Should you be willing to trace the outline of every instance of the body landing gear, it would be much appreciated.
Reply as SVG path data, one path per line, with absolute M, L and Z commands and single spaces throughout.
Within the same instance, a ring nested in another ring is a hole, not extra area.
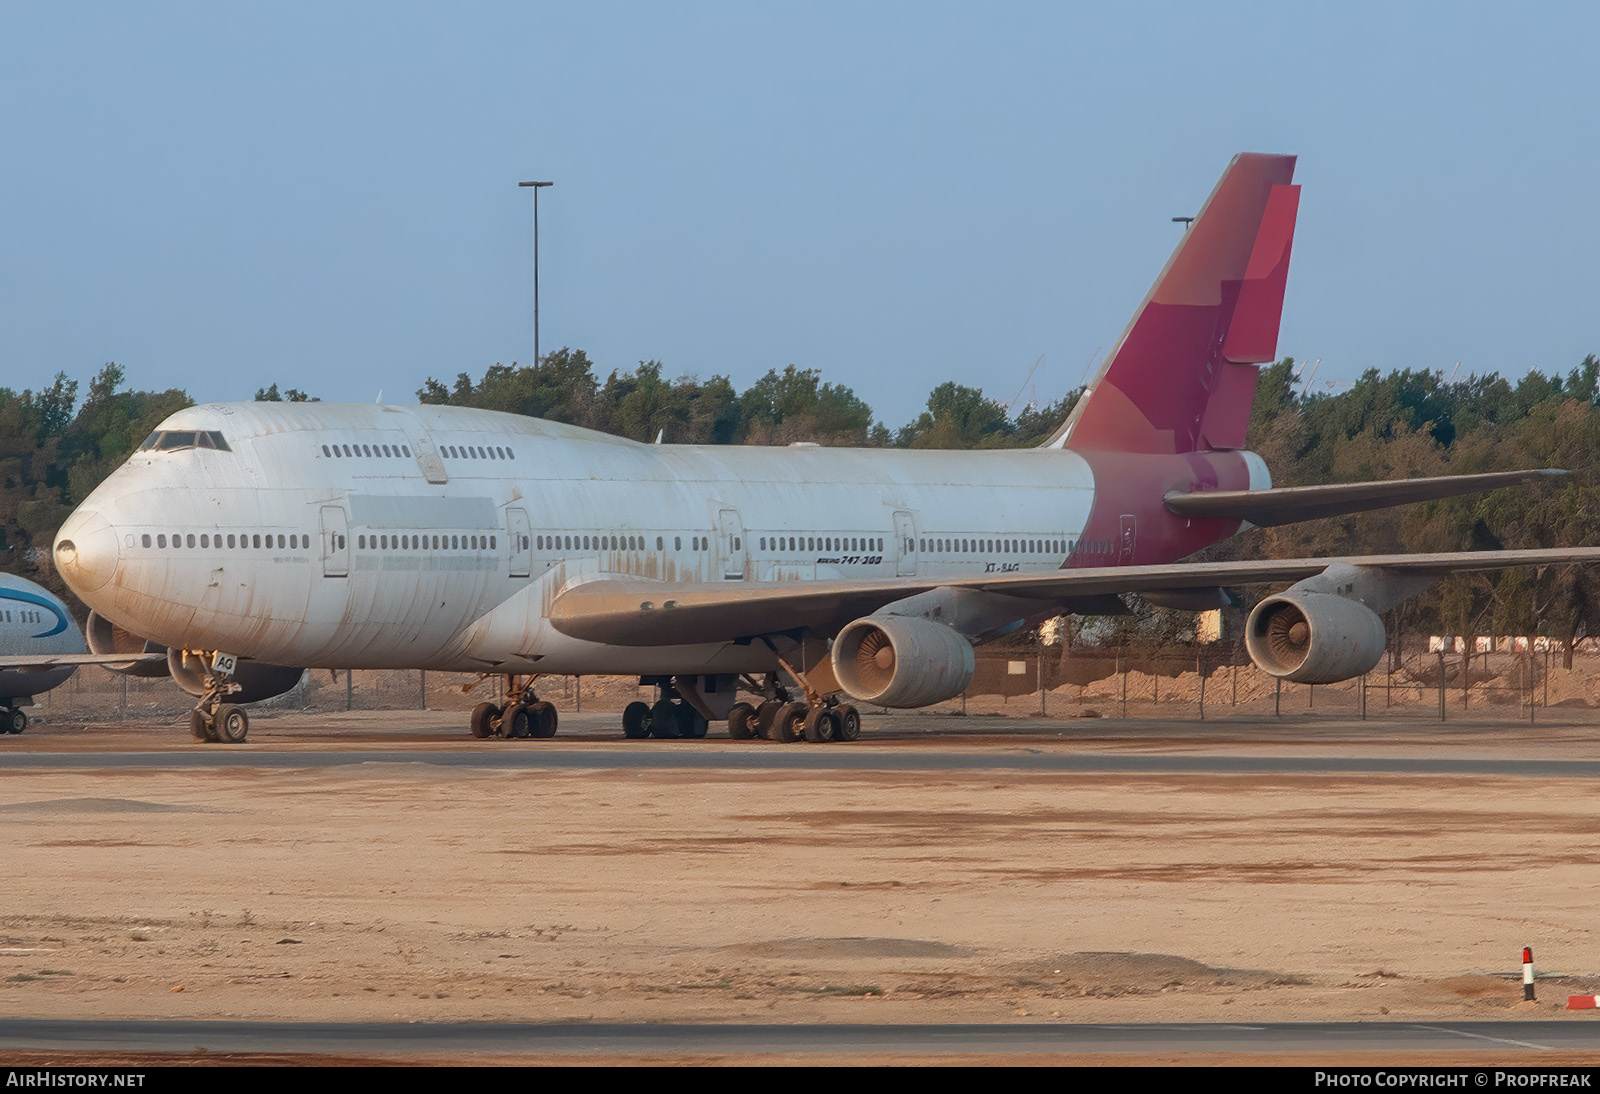
M 21 734 L 28 727 L 28 719 L 24 711 L 14 706 L 0 706 L 0 733 Z
M 705 737 L 709 729 L 709 723 L 705 716 L 680 697 L 675 688 L 663 686 L 658 689 L 660 696 L 653 705 L 638 700 L 628 704 L 623 713 L 623 734 L 626 739 L 697 739 Z
M 469 728 L 474 737 L 484 739 L 493 737 L 514 738 L 549 738 L 555 736 L 558 726 L 558 713 L 553 704 L 538 699 L 532 689 L 536 677 L 519 678 L 513 675 L 507 675 L 507 702 L 502 706 L 489 702 L 478 703 L 469 717 Z

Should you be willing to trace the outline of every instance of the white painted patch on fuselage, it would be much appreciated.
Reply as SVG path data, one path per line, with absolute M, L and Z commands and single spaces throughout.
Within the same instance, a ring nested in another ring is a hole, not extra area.
M 141 450 L 97 488 L 59 532 L 57 560 L 67 581 L 102 615 L 133 632 L 174 647 L 223 650 L 274 663 L 310 667 L 416 667 L 571 673 L 724 672 L 770 668 L 770 653 L 758 646 L 614 647 L 573 640 L 547 626 L 544 609 L 569 584 L 615 573 L 672 581 L 805 580 L 1050 571 L 1060 567 L 1088 519 L 1094 484 L 1082 458 L 1062 449 L 976 452 L 650 445 L 518 415 L 451 407 L 248 403 L 189 407 L 161 424 L 162 434 L 213 431 L 227 447 L 154 447 Z

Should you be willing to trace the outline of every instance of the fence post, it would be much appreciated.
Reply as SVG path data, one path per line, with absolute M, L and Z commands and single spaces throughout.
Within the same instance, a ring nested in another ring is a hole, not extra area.
M 346 672 L 347 685 L 346 692 L 346 708 L 347 712 L 353 710 L 353 670 L 347 669 Z
M 1199 720 L 1205 720 L 1205 676 L 1203 671 L 1202 650 L 1197 645 L 1196 654 L 1196 667 L 1199 678 Z
M 1441 722 L 1445 722 L 1446 714 L 1445 683 L 1445 660 L 1444 653 L 1442 646 L 1438 653 L 1438 686 L 1439 718 Z
M 125 720 L 126 718 L 128 679 L 127 675 L 120 675 L 119 720 Z
M 1046 693 L 1043 678 L 1043 664 L 1044 658 L 1041 652 L 1037 659 L 1036 666 L 1036 673 L 1040 704 L 1040 716 L 1046 716 Z
M 1274 710 L 1275 716 L 1281 716 L 1281 701 L 1282 677 L 1275 677 L 1275 687 Z
M 1366 720 L 1367 716 L 1367 676 L 1364 674 L 1360 679 L 1360 715 L 1362 720 Z
M 581 676 L 574 676 L 574 694 L 575 712 L 581 712 Z
M 1117 658 L 1118 664 L 1118 668 L 1121 678 L 1121 712 L 1124 719 L 1127 717 L 1127 671 L 1126 666 L 1122 664 L 1119 653 Z
M 427 711 L 426 694 L 426 669 L 421 669 L 419 675 L 419 710 Z

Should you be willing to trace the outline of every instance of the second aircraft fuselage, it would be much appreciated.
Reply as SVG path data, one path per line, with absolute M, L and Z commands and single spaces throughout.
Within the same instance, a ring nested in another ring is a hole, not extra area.
M 622 575 L 672 582 L 784 582 L 1043 571 L 1064 567 L 1173 561 L 1238 530 L 1238 521 L 1186 521 L 1160 507 L 1166 489 L 1261 487 L 1269 483 L 1260 460 L 1242 451 L 1167 456 L 1046 450 L 968 451 L 649 445 L 518 415 L 438 406 L 244 403 L 181 410 L 84 502 L 57 534 L 56 566 L 87 604 L 128 631 L 177 648 L 224 651 L 272 663 L 308 667 L 404 667 L 552 673 L 662 673 L 760 671 L 771 667 L 771 651 L 758 644 L 622 647 L 579 641 L 550 627 L 541 608 L 572 583 Z M 522 612 L 510 641 L 504 619 L 485 625 L 494 610 Z

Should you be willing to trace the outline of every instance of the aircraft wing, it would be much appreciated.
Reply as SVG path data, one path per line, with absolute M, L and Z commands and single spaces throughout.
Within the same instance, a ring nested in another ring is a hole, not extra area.
M 1320 573 L 1334 562 L 1399 573 L 1442 575 L 1455 572 L 1600 562 L 1600 548 L 1569 548 L 1172 564 L 1070 569 L 1039 573 L 986 574 L 967 577 L 897 578 L 803 582 L 664 582 L 641 578 L 602 579 L 575 586 L 556 596 L 548 611 L 551 624 L 561 633 L 584 640 L 627 646 L 733 641 L 804 627 L 828 632 L 904 598 L 935 589 L 969 589 L 1040 602 L 1040 608 L 1105 594 L 1206 589 L 1220 586 L 1298 580 Z
M 1164 499 L 1167 510 L 1180 516 L 1199 518 L 1240 518 L 1258 526 L 1272 526 L 1490 490 L 1541 479 L 1555 479 L 1571 473 L 1557 468 L 1479 474 L 1326 485 L 1235 491 L 1168 492 Z
M 119 654 L 49 654 L 0 656 L 0 669 L 27 671 L 40 671 L 72 665 L 116 665 L 142 662 L 167 661 L 167 653 Z

